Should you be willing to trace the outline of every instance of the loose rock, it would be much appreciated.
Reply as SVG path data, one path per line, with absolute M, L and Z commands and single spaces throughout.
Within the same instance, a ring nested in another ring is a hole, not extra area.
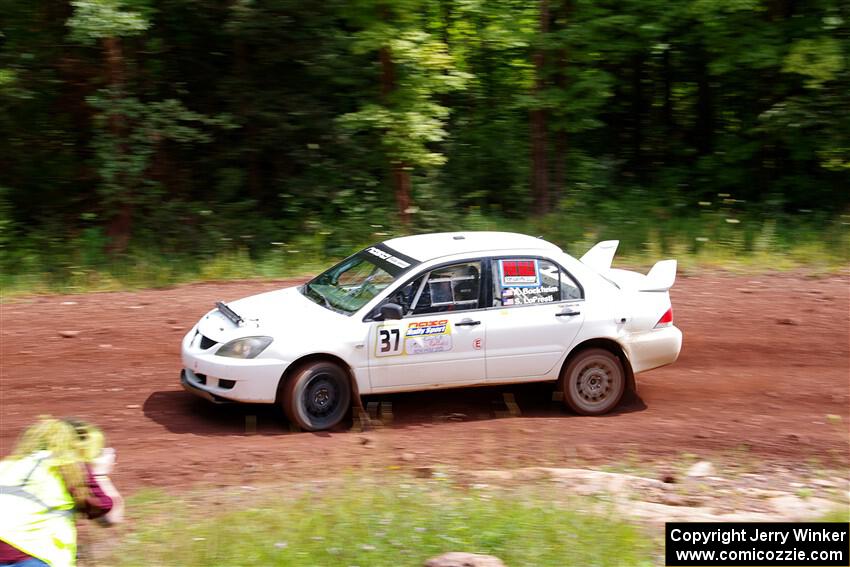
M 414 470 L 416 476 L 420 478 L 430 478 L 433 473 L 432 467 L 426 466 L 417 466 Z
M 701 461 L 696 463 L 690 467 L 686 474 L 687 477 L 699 477 L 712 476 L 716 474 L 714 467 L 711 462 L 707 461 Z
M 672 484 L 676 483 L 676 479 L 675 474 L 670 471 L 665 471 L 661 473 L 659 480 L 666 484 Z

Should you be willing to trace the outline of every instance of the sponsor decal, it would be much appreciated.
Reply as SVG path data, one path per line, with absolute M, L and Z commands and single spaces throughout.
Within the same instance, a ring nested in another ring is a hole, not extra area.
M 414 355 L 448 351 L 452 349 L 449 319 L 441 319 L 415 322 L 408 323 L 407 327 L 396 325 L 382 326 L 378 327 L 375 350 L 375 357 L 381 357 L 400 355 Z
M 414 322 L 409 325 L 406 333 L 405 348 L 405 353 L 411 355 L 424 354 L 448 351 L 452 350 L 452 339 L 450 333 L 450 327 L 448 319 Z
M 540 285 L 540 280 L 538 270 L 538 264 L 536 260 L 511 260 L 507 259 L 499 261 L 502 287 L 519 286 L 531 286 L 535 287 Z
M 407 339 L 405 345 L 406 354 L 412 355 L 425 354 L 448 351 L 452 350 L 452 340 L 450 335 L 445 334 L 427 336 L 413 337 Z
M 406 337 L 420 336 L 425 335 L 443 334 L 447 333 L 448 326 L 448 322 L 447 318 L 442 320 L 426 321 L 410 323 L 406 333 Z
M 543 286 L 530 288 L 522 287 L 511 287 L 503 289 L 502 294 L 502 305 L 508 305 L 535 304 L 555 302 L 558 292 L 558 286 Z
M 480 338 L 476 338 L 473 342 L 473 348 L 476 350 L 480 350 L 482 345 L 482 341 Z
M 403 269 L 408 268 L 411 264 L 394 256 L 386 252 L 374 247 L 371 247 L 366 250 L 371 254 L 380 258 L 391 264 Z

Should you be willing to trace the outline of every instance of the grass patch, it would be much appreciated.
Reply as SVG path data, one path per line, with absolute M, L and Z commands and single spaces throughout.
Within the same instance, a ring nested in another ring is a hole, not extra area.
M 274 492 L 275 496 L 250 492 L 243 499 L 206 496 L 196 500 L 177 500 L 161 493 L 149 492 L 131 500 L 132 530 L 100 565 L 226 565 L 420 566 L 427 558 L 448 551 L 468 551 L 495 555 L 510 565 L 651 565 L 658 552 L 657 544 L 647 540 L 636 527 L 615 518 L 576 511 L 575 506 L 553 503 L 541 489 L 510 490 L 456 488 L 439 479 L 421 480 L 394 475 L 381 479 L 348 478 L 346 482 L 301 487 L 297 494 Z
M 835 509 L 828 513 L 823 516 L 820 520 L 824 522 L 850 522 L 850 507 L 836 507 Z
M 520 219 L 483 213 L 473 208 L 444 225 L 421 222 L 405 230 L 364 223 L 359 232 L 325 225 L 323 230 L 303 233 L 285 240 L 240 242 L 222 237 L 215 252 L 138 245 L 119 257 L 108 257 L 104 252 L 104 237 L 69 240 L 22 237 L 0 249 L 0 297 L 4 299 L 32 293 L 72 293 L 159 287 L 189 282 L 291 277 L 318 273 L 337 260 L 371 243 L 404 233 L 449 230 L 500 230 L 540 235 L 578 257 L 599 240 L 620 239 L 615 265 L 644 271 L 662 258 L 677 258 L 681 272 L 709 268 L 751 273 L 803 269 L 814 275 L 828 275 L 844 269 L 850 264 L 850 215 L 835 218 L 795 216 L 767 217 L 721 207 L 708 207 L 689 216 L 670 217 L 665 210 L 613 202 L 596 208 L 564 201 L 558 211 L 542 218 Z

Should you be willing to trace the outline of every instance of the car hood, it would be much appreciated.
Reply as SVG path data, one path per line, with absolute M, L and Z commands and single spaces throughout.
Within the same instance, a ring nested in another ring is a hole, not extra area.
M 278 337 L 284 332 L 301 333 L 314 328 L 328 328 L 324 325 L 332 321 L 338 322 L 344 316 L 324 308 L 302 295 L 297 287 L 292 287 L 247 297 L 228 303 L 229 307 L 245 321 L 238 326 L 228 319 L 216 309 L 209 312 L 198 322 L 198 330 L 205 336 L 219 343 L 246 336 L 267 335 Z

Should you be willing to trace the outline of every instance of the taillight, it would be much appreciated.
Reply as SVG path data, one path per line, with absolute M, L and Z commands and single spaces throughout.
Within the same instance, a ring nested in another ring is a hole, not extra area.
M 655 326 L 655 328 L 659 328 L 671 326 L 673 323 L 673 311 L 671 306 L 662 316 L 659 320 Z

